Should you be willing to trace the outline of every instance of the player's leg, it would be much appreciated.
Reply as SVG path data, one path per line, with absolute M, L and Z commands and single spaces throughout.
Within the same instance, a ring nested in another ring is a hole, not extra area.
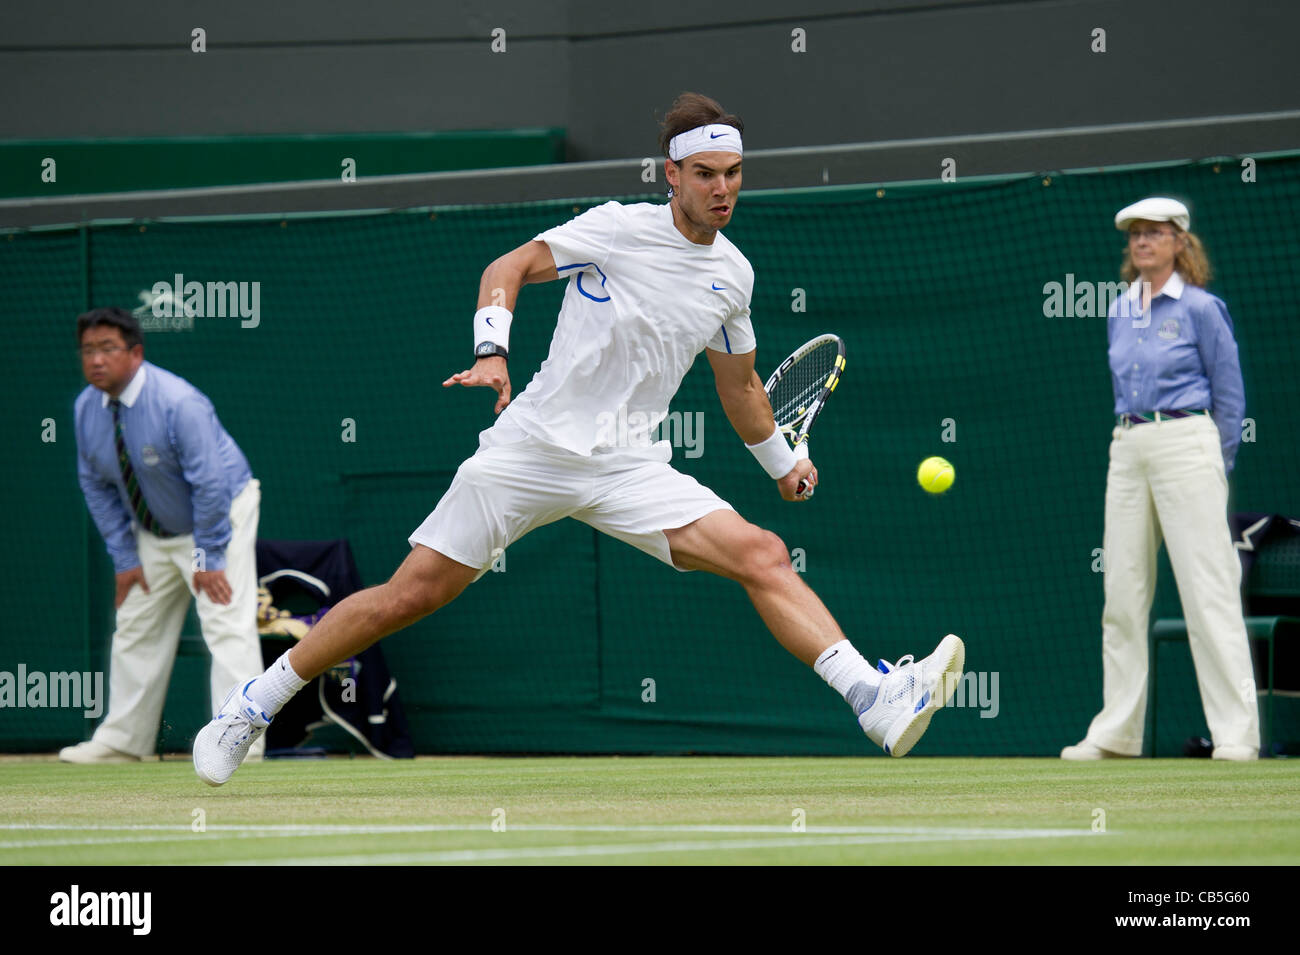
M 933 713 L 954 693 L 964 660 L 964 648 L 959 638 L 949 635 L 931 656 L 915 664 L 907 656 L 893 668 L 882 662 L 879 670 L 870 665 L 847 639 L 824 604 L 793 569 L 781 538 L 742 519 L 727 503 L 692 478 L 675 471 L 665 462 L 648 461 L 624 466 L 611 464 L 598 480 L 593 504 L 573 516 L 681 570 L 706 570 L 741 583 L 769 630 L 788 651 L 811 667 L 850 703 L 864 732 L 893 755 L 905 755 L 927 727 Z
M 1250 647 L 1244 623 L 1240 591 L 1241 568 L 1227 524 L 1227 483 L 1217 429 L 1208 417 L 1169 420 L 1143 427 L 1156 428 L 1163 452 L 1153 465 L 1152 489 L 1182 603 L 1199 688 L 1217 759 L 1255 760 L 1260 744 L 1258 705 Z
M 740 583 L 769 630 L 790 653 L 811 667 L 831 647 L 845 639 L 843 632 L 827 608 L 791 565 L 788 551 L 778 536 L 746 521 L 733 510 L 717 510 L 685 526 L 664 530 L 674 565 L 683 570 L 705 570 Z
M 960 639 L 948 634 L 932 654 L 916 665 L 905 659 L 894 668 L 882 662 L 879 670 L 871 667 L 848 640 L 822 601 L 791 567 L 788 552 L 778 535 L 754 525 L 733 511 L 715 511 L 683 527 L 664 531 L 676 566 L 686 570 L 706 570 L 740 583 L 773 637 L 843 695 L 869 737 L 890 754 L 904 757 L 930 725 L 931 716 L 955 694 L 967 653 Z
M 224 783 L 240 765 L 248 749 L 284 704 L 312 678 L 392 633 L 415 622 L 450 602 L 490 567 L 495 555 L 532 529 L 571 513 L 583 483 L 579 472 L 588 465 L 578 455 L 550 454 L 521 432 L 493 428 L 481 437 L 480 450 L 460 466 L 450 488 L 409 540 L 412 550 L 388 583 L 353 594 L 326 613 L 304 638 L 257 678 L 229 693 L 212 721 L 197 735 L 193 749 L 196 773 L 212 786 Z
M 331 609 L 287 654 L 291 666 L 303 681 L 311 680 L 334 665 L 359 653 L 384 637 L 416 622 L 452 601 L 481 574 L 481 570 L 458 562 L 426 546 L 417 543 L 387 583 L 354 593 Z
M 167 541 L 142 531 L 137 536 L 137 551 L 150 593 L 134 585 L 116 614 L 116 626 L 111 645 L 108 712 L 89 742 L 60 751 L 60 759 L 71 762 L 97 762 L 117 759 L 110 750 L 136 758 L 151 755 L 155 750 L 159 725 L 190 594 L 185 580 L 169 556 L 168 550 L 183 546 L 188 557 L 189 545 Z
M 310 679 L 394 632 L 412 624 L 450 602 L 481 574 L 480 570 L 459 563 L 418 543 L 387 583 L 352 594 L 329 611 L 290 651 L 285 653 L 260 676 L 230 690 L 211 722 L 199 732 L 194 744 L 194 761 L 197 774 L 211 785 L 219 785 L 228 780 L 277 713 Z
M 1150 424 L 1127 429 L 1116 428 L 1111 445 L 1106 488 L 1103 545 L 1103 583 L 1105 598 L 1102 620 L 1103 708 L 1093 719 L 1082 742 L 1061 751 L 1064 759 L 1098 759 L 1110 756 L 1140 756 L 1143 742 L 1147 689 L 1149 613 L 1154 594 L 1160 529 L 1146 474 L 1148 451 L 1141 430 Z
M 882 662 L 879 671 L 870 665 L 845 637 L 824 604 L 792 568 L 785 545 L 778 536 L 746 521 L 732 510 L 717 510 L 687 525 L 665 531 L 676 567 L 705 570 L 741 583 L 769 630 L 791 653 L 810 666 L 847 700 L 866 734 L 892 756 L 906 755 L 927 729 L 932 716 L 954 693 L 964 665 L 964 646 L 957 636 L 947 635 L 932 654 L 916 664 L 907 657 L 893 668 Z

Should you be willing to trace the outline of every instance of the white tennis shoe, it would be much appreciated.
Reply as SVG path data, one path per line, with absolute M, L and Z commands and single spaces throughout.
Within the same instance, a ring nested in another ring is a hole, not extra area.
M 59 753 L 60 761 L 71 763 L 88 764 L 125 763 L 142 761 L 139 756 L 114 749 L 93 739 L 78 744 L 62 748 Z
M 1071 761 L 1090 761 L 1115 758 L 1131 758 L 1126 755 L 1104 749 L 1086 739 L 1077 744 L 1063 748 L 1060 754 L 1061 759 Z
M 911 750 L 928 728 L 932 715 L 951 700 L 963 672 L 965 651 L 961 638 L 950 634 L 945 637 L 930 655 L 916 663 L 909 653 L 892 666 L 882 660 L 878 668 L 884 675 L 873 704 L 859 716 L 860 727 L 871 740 L 882 746 L 887 756 L 902 757 Z
M 244 760 L 251 746 L 261 735 L 273 719 L 245 695 L 253 680 L 237 684 L 230 690 L 214 718 L 196 736 L 193 746 L 193 760 L 196 773 L 202 781 L 212 786 L 222 785 L 229 779 Z

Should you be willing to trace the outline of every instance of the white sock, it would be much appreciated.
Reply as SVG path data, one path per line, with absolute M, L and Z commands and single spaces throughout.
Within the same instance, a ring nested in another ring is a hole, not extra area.
M 841 694 L 854 710 L 858 716 L 872 705 L 883 675 L 867 662 L 846 638 L 830 647 L 820 655 L 814 664 L 814 671 L 834 689 Z
M 256 678 L 248 688 L 245 695 L 260 706 L 269 716 L 274 716 L 307 682 L 298 676 L 289 662 L 289 651 L 287 651 L 260 676 Z

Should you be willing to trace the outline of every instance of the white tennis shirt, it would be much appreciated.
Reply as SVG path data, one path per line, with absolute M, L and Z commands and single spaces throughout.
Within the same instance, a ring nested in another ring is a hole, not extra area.
M 611 200 L 535 237 L 549 245 L 560 277 L 569 279 L 548 356 L 524 391 L 501 413 L 533 437 L 582 455 L 649 446 L 650 433 L 667 416 L 669 404 L 694 360 L 705 347 L 726 353 L 745 354 L 757 347 L 749 315 L 754 276 L 749 260 L 719 231 L 712 245 L 698 245 L 685 238 L 673 224 L 671 206 L 646 203 L 624 205 Z

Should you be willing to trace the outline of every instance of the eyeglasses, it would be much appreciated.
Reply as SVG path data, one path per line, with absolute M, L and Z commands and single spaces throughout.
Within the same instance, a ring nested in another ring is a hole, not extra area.
M 101 346 L 89 345 L 81 346 L 78 350 L 80 355 L 83 359 L 92 358 L 97 354 L 101 354 L 110 357 L 121 351 L 127 351 L 126 346 L 115 344 Z
M 1174 235 L 1173 230 L 1153 229 L 1146 229 L 1144 230 L 1129 230 L 1128 235 L 1129 242 L 1133 242 L 1145 238 L 1153 242 L 1158 242 L 1164 236 Z

